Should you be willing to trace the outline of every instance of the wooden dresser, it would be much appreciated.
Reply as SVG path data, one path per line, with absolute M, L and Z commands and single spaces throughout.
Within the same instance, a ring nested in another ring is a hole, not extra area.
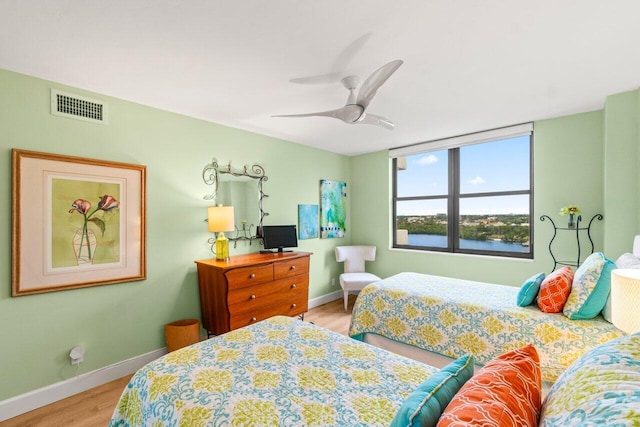
M 264 254 L 256 253 L 230 257 L 229 261 L 219 261 L 212 259 L 194 261 L 197 265 L 202 319 L 203 325 L 210 335 L 218 335 L 276 315 L 294 316 L 304 314 L 308 309 L 309 263 L 311 253 L 299 252 L 285 252 Z

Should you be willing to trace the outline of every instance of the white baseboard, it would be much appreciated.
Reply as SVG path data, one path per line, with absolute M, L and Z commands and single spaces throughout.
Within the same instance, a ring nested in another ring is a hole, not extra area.
M 71 379 L 60 382 L 13 397 L 0 402 L 0 422 L 87 390 L 93 388 L 135 372 L 146 364 L 166 354 L 166 348 L 162 348 L 97 370 L 80 375 Z M 343 297 L 342 291 L 338 290 L 328 294 L 309 300 L 308 305 L 309 309 L 319 306 Z
M 309 300 L 308 304 L 308 308 L 311 309 L 327 303 L 333 301 L 337 299 L 343 299 L 343 294 L 342 290 L 338 290 L 328 294 Z
M 166 354 L 166 347 L 157 350 L 80 375 L 71 379 L 60 382 L 7 399 L 0 402 L 0 422 L 68 397 L 123 377 L 135 372 L 146 364 Z

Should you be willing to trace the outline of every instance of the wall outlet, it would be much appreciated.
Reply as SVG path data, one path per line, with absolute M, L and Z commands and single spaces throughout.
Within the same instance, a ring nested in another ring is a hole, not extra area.
M 81 346 L 77 346 L 73 348 L 72 348 L 69 354 L 69 356 L 71 360 L 71 364 L 74 365 L 78 365 L 83 362 L 83 359 L 85 351 L 83 347 Z
M 331 286 L 334 287 L 336 286 L 335 278 L 332 278 L 331 281 Z

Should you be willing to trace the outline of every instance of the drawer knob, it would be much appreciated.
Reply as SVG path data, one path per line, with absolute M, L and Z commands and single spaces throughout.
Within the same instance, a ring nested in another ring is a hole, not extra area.
M 256 277 L 254 273 L 253 273 L 249 275 L 249 278 L 252 279 Z
M 294 282 L 291 286 L 292 290 L 293 289 L 297 287 L 295 283 Z
M 290 306 L 293 308 L 296 308 L 297 306 L 298 305 L 294 303 Z
M 296 268 L 295 264 L 294 266 L 293 264 L 290 268 L 291 270 L 295 270 Z
M 251 301 L 252 300 L 256 298 L 256 296 L 257 295 L 253 294 L 251 295 L 250 296 Z
M 257 320 L 256 317 L 252 317 L 250 320 L 251 322 L 255 322 Z

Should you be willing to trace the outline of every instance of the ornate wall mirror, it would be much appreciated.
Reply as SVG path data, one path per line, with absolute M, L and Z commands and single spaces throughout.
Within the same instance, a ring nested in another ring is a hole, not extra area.
M 234 242 L 234 248 L 240 240 L 248 240 L 250 244 L 253 240 L 261 238 L 263 221 L 264 217 L 269 215 L 263 208 L 263 199 L 269 196 L 263 192 L 263 183 L 268 179 L 262 166 L 255 164 L 250 167 L 245 166 L 241 169 L 235 169 L 231 166 L 231 162 L 224 166 L 220 166 L 215 158 L 203 168 L 203 179 L 206 184 L 213 186 L 212 192 L 204 196 L 204 200 L 212 200 L 216 205 L 233 206 L 234 210 L 235 233 L 228 236 L 229 240 Z

